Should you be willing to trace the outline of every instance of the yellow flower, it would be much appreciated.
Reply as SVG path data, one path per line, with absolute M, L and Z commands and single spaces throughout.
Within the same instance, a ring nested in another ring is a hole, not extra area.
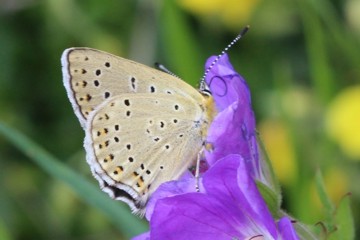
M 297 166 L 295 158 L 294 148 L 291 142 L 288 131 L 282 122 L 274 120 L 265 120 L 258 125 L 258 129 L 261 137 L 265 144 L 267 153 L 271 161 L 275 174 L 278 178 L 281 183 L 288 186 L 292 184 L 297 177 Z
M 199 15 L 203 17 L 219 18 L 224 24 L 230 27 L 237 29 L 247 23 L 260 0 L 241 0 L 243 1 L 235 0 L 179 0 L 179 3 L 181 6 L 194 14 Z
M 341 148 L 345 154 L 347 154 L 350 158 L 360 160 L 360 85 L 344 89 L 330 104 L 327 111 L 325 122 L 327 131 L 329 135 Z

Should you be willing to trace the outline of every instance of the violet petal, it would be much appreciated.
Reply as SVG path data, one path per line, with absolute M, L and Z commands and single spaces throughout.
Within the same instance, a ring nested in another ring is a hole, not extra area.
M 208 134 L 207 141 L 213 145 L 212 151 L 205 151 L 206 158 L 210 166 L 214 164 L 218 160 L 230 154 L 240 154 L 246 162 L 253 176 L 257 178 L 260 174 L 257 143 L 256 142 L 255 119 L 252 110 L 248 108 L 246 109 L 240 102 L 235 102 L 218 114 L 210 126 Z
M 193 192 L 176 195 L 157 200 L 150 222 L 151 230 L 151 239 L 198 239 L 202 240 L 213 239 L 241 239 L 262 234 L 266 236 L 271 236 L 276 239 L 277 234 L 275 224 L 252 178 L 248 175 L 247 167 L 242 158 L 238 155 L 231 155 L 219 161 L 203 175 L 203 192 Z M 185 184 L 180 187 L 185 187 L 185 190 L 178 190 L 184 193 L 190 187 Z M 172 189 L 177 189 L 180 185 L 175 185 Z M 173 181 L 168 184 L 174 184 L 177 182 Z
M 294 228 L 292 223 L 288 217 L 282 217 L 278 222 L 278 226 L 280 234 L 282 238 L 282 239 L 291 240 L 299 240 L 299 238 Z
M 238 101 L 245 104 L 251 105 L 251 101 L 250 92 L 245 80 L 235 71 L 228 58 L 227 54 L 224 54 L 219 60 L 212 68 L 207 75 L 205 80 L 209 87 L 215 100 L 219 112 L 223 110 L 234 102 Z M 212 55 L 207 61 L 205 66 L 206 70 L 216 57 Z

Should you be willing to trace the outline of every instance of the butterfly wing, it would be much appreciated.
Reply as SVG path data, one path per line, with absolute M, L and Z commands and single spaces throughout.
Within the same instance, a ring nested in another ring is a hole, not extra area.
M 161 183 L 178 178 L 196 158 L 198 153 L 202 147 L 204 140 L 203 128 L 207 128 L 208 123 L 203 109 L 199 103 L 190 98 L 178 95 L 142 93 L 132 94 L 127 93 L 114 97 L 103 103 L 91 114 L 87 123 L 85 146 L 87 153 L 87 160 L 95 177 L 98 179 L 103 190 L 109 193 L 111 197 L 125 201 L 130 205 L 133 211 L 141 214 L 150 195 Z
M 64 85 L 75 112 L 83 129 L 85 126 L 86 120 L 91 112 L 100 104 L 111 97 L 126 93 L 158 93 L 175 94 L 194 99 L 196 101 L 201 101 L 201 96 L 196 90 L 186 83 L 179 79 L 166 73 L 160 71 L 132 61 L 115 56 L 111 54 L 94 49 L 88 48 L 71 48 L 65 50 L 61 58 Z
M 104 191 L 110 194 L 113 198 L 123 200 L 131 206 L 134 212 L 142 214 L 147 201 L 152 192 L 162 183 L 179 177 L 198 155 L 206 136 L 206 131 L 215 113 L 212 97 L 205 97 L 185 82 L 171 75 L 132 61 L 118 57 L 108 53 L 88 48 L 71 48 L 64 51 L 61 59 L 64 85 L 75 112 L 86 134 L 84 145 L 87 153 L 87 160 L 96 178 Z

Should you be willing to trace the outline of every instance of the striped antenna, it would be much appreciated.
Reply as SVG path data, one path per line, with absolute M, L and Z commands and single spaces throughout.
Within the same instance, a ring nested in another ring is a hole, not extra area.
M 214 66 L 225 53 L 238 41 L 244 36 L 249 29 L 250 27 L 248 24 L 246 27 L 241 30 L 241 31 L 231 43 L 227 45 L 223 51 L 218 55 L 206 70 L 203 76 L 200 81 L 200 91 L 207 90 L 208 90 L 208 86 L 206 84 L 205 79 L 207 75 Z
M 157 62 L 156 61 L 155 66 L 156 68 L 164 72 L 177 78 L 182 79 L 176 75 L 164 66 L 164 65 Z

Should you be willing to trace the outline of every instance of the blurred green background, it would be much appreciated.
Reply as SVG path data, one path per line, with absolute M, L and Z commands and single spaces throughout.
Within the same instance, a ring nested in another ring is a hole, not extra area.
M 144 1 L 124 0 L 113 1 L 31 0 L 1 0 L 0 8 L 0 239 L 126 239 L 146 230 L 146 223 L 133 216 L 125 204 L 108 199 L 107 195 L 101 192 L 86 163 L 82 145 L 84 134 L 73 112 L 62 84 L 60 57 L 63 50 L 70 47 L 83 46 L 101 49 L 151 66 L 158 60 L 179 76 L 195 86 L 204 72 L 203 66 L 207 57 L 220 53 L 245 25 L 251 25 L 250 32 L 228 52 L 234 66 L 246 79 L 252 92 L 253 105 L 257 119 L 258 127 L 283 188 L 283 207 L 296 218 L 311 225 L 330 217 L 323 208 L 317 192 L 314 179 L 317 171 L 321 170 L 325 187 L 334 209 L 350 191 L 352 212 L 357 223 L 360 217 L 360 0 L 275 0 L 271 1 L 251 0 L 208 0 Z

